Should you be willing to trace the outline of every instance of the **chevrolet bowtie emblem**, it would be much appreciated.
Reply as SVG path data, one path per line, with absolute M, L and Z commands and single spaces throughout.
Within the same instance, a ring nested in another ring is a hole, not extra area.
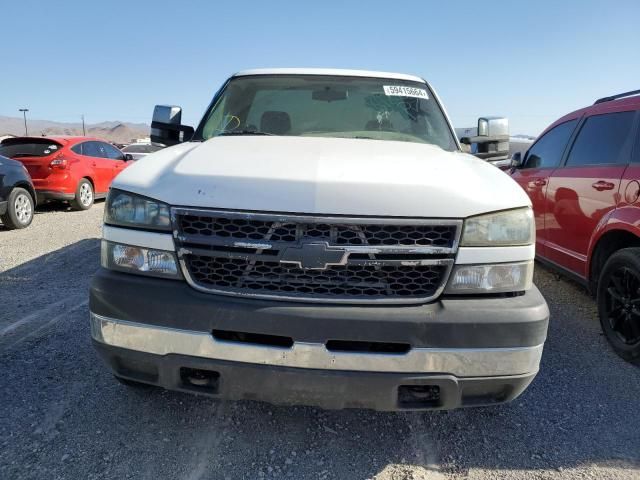
M 308 243 L 303 243 L 297 246 L 288 247 L 281 253 L 280 260 L 281 263 L 293 264 L 302 269 L 324 270 L 331 265 L 344 265 L 347 260 L 347 252 L 343 249 L 331 247 L 325 242 L 310 242 Z

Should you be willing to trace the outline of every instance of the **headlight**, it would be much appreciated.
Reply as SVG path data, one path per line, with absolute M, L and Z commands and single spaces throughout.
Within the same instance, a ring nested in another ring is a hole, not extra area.
M 525 291 L 531 288 L 533 273 L 533 260 L 524 262 L 486 265 L 457 265 L 453 271 L 445 293 L 452 294 L 503 293 Z
M 153 276 L 167 278 L 172 278 L 176 279 L 181 278 L 178 268 L 176 258 L 173 252 L 158 250 L 135 246 L 125 245 L 103 240 L 101 244 L 101 263 L 103 267 L 108 269 Z
M 477 247 L 492 246 L 506 246 L 529 245 L 535 243 L 535 226 L 532 209 L 528 207 L 512 210 L 499 212 L 468 218 L 464 223 L 464 227 L 460 245 Z
M 168 205 L 139 195 L 114 189 L 112 189 L 108 195 L 106 203 L 104 221 L 107 224 L 129 227 L 136 227 L 157 230 L 171 230 L 170 214 Z

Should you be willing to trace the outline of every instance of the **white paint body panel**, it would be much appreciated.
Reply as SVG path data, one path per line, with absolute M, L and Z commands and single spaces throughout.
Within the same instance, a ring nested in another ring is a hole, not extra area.
M 231 136 L 214 138 L 202 143 L 187 143 L 168 148 L 150 155 L 124 170 L 113 182 L 112 187 L 144 195 L 173 205 L 196 207 L 315 214 L 441 218 L 464 218 L 483 213 L 531 205 L 528 196 L 511 178 L 495 167 L 470 155 L 445 151 L 435 146 L 416 143 L 377 140 L 281 136 Z
M 460 247 L 457 254 L 456 260 L 456 264 L 483 264 L 502 263 L 515 262 L 527 260 L 533 260 L 535 256 L 535 245 L 527 245 L 525 246 L 501 247 Z
M 120 228 L 107 225 L 103 225 L 103 239 L 113 242 L 127 245 L 145 247 L 160 250 L 171 251 L 175 251 L 175 246 L 173 236 L 169 233 L 150 232 L 128 228 Z

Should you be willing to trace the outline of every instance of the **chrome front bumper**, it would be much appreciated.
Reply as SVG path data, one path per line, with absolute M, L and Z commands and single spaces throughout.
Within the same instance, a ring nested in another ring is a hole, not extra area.
M 217 340 L 209 333 L 150 325 L 111 318 L 92 313 L 90 317 L 92 337 L 95 341 L 105 345 L 161 356 L 175 354 L 217 360 L 249 364 L 337 371 L 404 373 L 441 373 L 462 377 L 495 377 L 511 375 L 535 374 L 538 370 L 544 345 L 506 348 L 413 348 L 404 354 L 340 352 L 329 351 L 323 343 L 296 342 L 289 348 L 237 343 Z

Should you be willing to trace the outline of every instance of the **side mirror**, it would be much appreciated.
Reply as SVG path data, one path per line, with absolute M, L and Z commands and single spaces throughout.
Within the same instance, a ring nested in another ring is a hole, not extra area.
M 472 153 L 479 158 L 489 161 L 505 160 L 509 158 L 509 123 L 507 118 L 503 117 L 479 117 L 476 129 L 468 128 L 464 130 L 465 135 L 459 140 L 463 144 L 470 145 Z
M 134 158 L 132 154 L 126 153 L 124 155 L 124 160 L 127 161 L 134 160 Z
M 509 136 L 509 123 L 507 117 L 482 117 L 478 119 L 478 130 L 477 135 L 487 137 L 498 137 Z
M 522 165 L 522 156 L 521 152 L 518 152 L 514 153 L 511 159 L 510 169 L 514 170 L 520 168 Z
M 169 146 L 188 141 L 194 135 L 194 129 L 190 126 L 181 125 L 181 117 L 182 111 L 181 107 L 165 105 L 156 105 L 154 109 L 151 125 L 150 138 L 152 143 L 158 143 Z

